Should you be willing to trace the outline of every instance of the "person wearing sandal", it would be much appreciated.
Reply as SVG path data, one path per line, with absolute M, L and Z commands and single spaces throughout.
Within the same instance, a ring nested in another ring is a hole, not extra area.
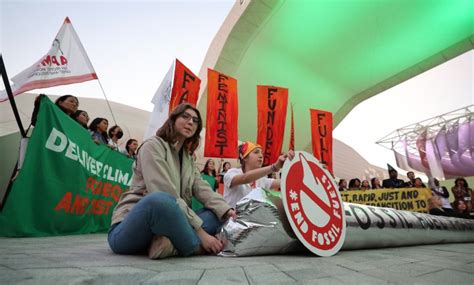
M 229 218 L 236 218 L 236 213 L 225 201 L 221 196 L 213 191 L 207 182 L 203 181 L 199 172 L 194 163 L 192 155 L 199 143 L 202 121 L 199 111 L 190 104 L 181 104 L 172 111 L 168 119 L 152 138 L 145 141 L 138 150 L 137 159 L 134 164 L 134 173 L 130 189 L 122 194 L 112 216 L 112 223 L 108 236 L 108 243 L 113 252 L 119 254 L 139 254 L 148 252 L 148 256 L 153 259 L 178 255 L 183 256 L 189 256 L 194 254 L 215 253 L 222 251 L 224 244 L 214 236 L 221 225 Z M 191 208 L 191 200 L 194 195 L 205 207 L 196 213 Z

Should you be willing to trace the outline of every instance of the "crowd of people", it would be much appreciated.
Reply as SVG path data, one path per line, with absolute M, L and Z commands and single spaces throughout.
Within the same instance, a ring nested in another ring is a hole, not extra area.
M 466 218 L 471 218 L 473 210 L 473 192 L 465 178 L 458 177 L 451 188 L 451 192 L 454 198 L 452 203 L 449 202 L 450 193 L 445 186 L 440 186 L 440 181 L 434 178 L 430 186 L 432 196 L 429 201 L 430 214 Z M 389 166 L 389 178 L 382 181 L 382 185 L 377 177 L 370 178 L 370 184 L 368 180 L 361 180 L 357 178 L 350 179 L 348 184 L 346 179 L 340 179 L 338 183 L 339 191 L 349 191 L 366 190 L 383 189 L 406 188 L 428 188 L 420 177 L 416 177 L 413 171 L 407 172 L 408 181 L 398 179 L 398 173 L 394 168 Z
M 102 144 L 107 146 L 114 150 L 123 154 L 130 158 L 135 159 L 138 146 L 138 140 L 131 138 L 126 142 L 124 149 L 119 141 L 123 138 L 123 131 L 120 126 L 116 125 L 109 128 L 109 123 L 106 118 L 98 117 L 93 119 L 89 125 L 90 118 L 86 110 L 78 110 L 79 102 L 78 98 L 72 95 L 64 95 L 56 99 L 55 104 L 65 113 L 80 125 L 90 132 L 92 140 L 97 144 Z M 34 104 L 38 107 L 39 98 L 46 95 L 39 95 Z
M 261 145 L 247 141 L 240 145 L 238 150 L 240 167 L 232 168 L 230 163 L 221 159 L 218 168 L 214 159 L 208 159 L 200 172 L 196 165 L 194 153 L 199 144 L 202 127 L 202 119 L 198 110 L 190 104 L 181 104 L 172 111 L 167 120 L 155 135 L 143 142 L 138 152 L 138 141 L 134 139 L 128 140 L 124 150 L 120 149 L 120 140 L 123 136 L 123 130 L 117 125 L 110 127 L 106 118 L 96 118 L 89 124 L 89 117 L 86 111 L 78 110 L 79 100 L 70 94 L 58 98 L 55 103 L 58 107 L 83 127 L 88 129 L 92 140 L 98 144 L 103 144 L 134 159 L 132 180 L 130 189 L 122 194 L 112 214 L 112 221 L 108 236 L 108 243 L 113 252 L 120 254 L 135 254 L 147 252 L 149 257 L 153 259 L 179 255 L 186 256 L 221 252 L 225 243 L 216 236 L 218 228 L 228 219 L 237 217 L 236 209 L 240 200 L 255 188 L 259 187 L 279 190 L 281 180 L 275 177 L 287 159 L 293 159 L 294 155 L 293 151 L 280 155 L 277 160 L 267 166 L 263 166 L 263 154 Z M 472 191 L 464 178 L 458 178 L 451 190 L 455 198 L 454 203 L 450 204 L 448 199 L 450 194 L 445 187 L 439 186 L 439 181 L 435 180 L 432 190 L 434 195 L 430 202 L 432 214 L 443 214 L 450 213 L 454 216 L 469 218 L 469 214 L 472 208 Z M 375 177 L 370 180 L 351 179 L 348 186 L 345 179 L 339 180 L 339 190 L 365 190 L 386 188 L 425 187 L 422 180 L 415 177 L 414 172 L 408 172 L 409 182 L 398 179 L 396 169 L 389 169 L 390 178 L 381 181 Z
M 389 166 L 389 178 L 382 180 L 382 184 L 379 179 L 380 178 L 374 177 L 369 180 L 361 180 L 358 178 L 354 178 L 350 179 L 348 184 L 346 179 L 340 179 L 338 183 L 339 191 L 358 190 L 384 189 L 403 188 L 409 188 L 413 187 L 418 188 L 427 188 L 420 177 L 415 177 L 415 173 L 411 171 L 407 172 L 408 181 L 404 181 L 398 178 L 398 172 L 393 168 Z

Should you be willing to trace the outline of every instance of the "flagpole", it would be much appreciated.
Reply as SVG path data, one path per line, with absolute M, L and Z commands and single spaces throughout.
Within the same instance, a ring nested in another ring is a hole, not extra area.
M 97 80 L 104 96 L 110 112 L 111 112 L 112 118 L 114 122 L 115 125 L 117 125 L 117 123 L 111 107 L 109 103 L 109 101 L 106 95 L 101 83 L 99 79 L 97 77 Z
M 2 75 L 2 77 L 9 100 L 17 123 L 21 134 L 24 139 L 26 137 L 26 133 L 23 127 L 14 98 L 9 81 L 4 63 L 2 54 L 0 54 L 0 72 Z

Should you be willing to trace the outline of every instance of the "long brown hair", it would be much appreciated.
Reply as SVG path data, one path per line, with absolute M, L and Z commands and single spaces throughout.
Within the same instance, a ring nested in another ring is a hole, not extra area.
M 188 153 L 192 155 L 199 145 L 200 137 L 200 133 L 202 129 L 202 119 L 199 111 L 195 107 L 188 103 L 182 103 L 175 108 L 171 113 L 168 118 L 165 122 L 162 127 L 157 130 L 156 135 L 164 140 L 169 143 L 175 143 L 177 136 L 174 126 L 177 119 L 180 116 L 188 109 L 195 111 L 199 119 L 196 131 L 194 135 L 184 141 L 183 146 Z

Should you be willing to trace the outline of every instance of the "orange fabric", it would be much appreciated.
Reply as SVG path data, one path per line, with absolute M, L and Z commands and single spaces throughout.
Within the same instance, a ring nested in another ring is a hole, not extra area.
M 173 111 L 175 107 L 182 103 L 186 102 L 192 104 L 190 105 L 196 106 L 197 101 L 200 87 L 201 80 L 177 59 L 176 60 L 174 74 L 173 84 L 171 94 L 169 109 L 169 114 Z
M 237 80 L 233 78 L 208 68 L 208 89 L 207 106 L 206 129 L 204 156 L 207 157 L 238 158 L 238 112 L 237 89 Z
M 281 154 L 285 128 L 288 98 L 288 89 L 286 88 L 271 86 L 257 86 L 257 97 L 258 119 L 257 141 L 262 147 L 264 159 L 263 165 L 268 165 L 275 162 Z
M 327 169 L 333 174 L 333 161 L 332 157 L 333 149 L 333 140 L 332 136 L 333 128 L 333 120 L 332 113 L 320 110 L 310 109 L 311 117 L 312 144 L 313 153 L 316 158 L 322 163 L 326 165 Z
M 220 182 L 217 190 L 217 191 L 220 195 L 224 196 L 224 186 L 223 181 L 221 184 Z
M 293 108 L 293 104 L 291 104 L 291 118 L 290 131 L 290 135 L 289 150 L 293 150 L 293 152 L 295 148 L 294 145 L 295 141 L 294 130 L 294 117 Z

